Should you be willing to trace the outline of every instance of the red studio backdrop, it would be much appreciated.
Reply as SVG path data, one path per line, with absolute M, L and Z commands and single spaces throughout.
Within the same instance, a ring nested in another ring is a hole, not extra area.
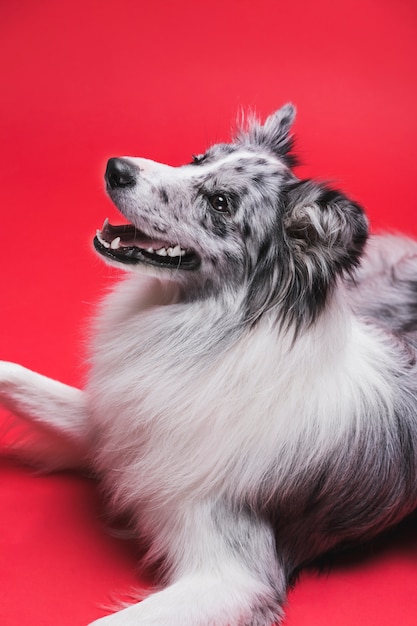
M 289 100 L 299 108 L 295 129 L 302 165 L 298 174 L 333 181 L 367 208 L 374 230 L 400 230 L 417 236 L 416 170 L 417 118 L 417 5 L 414 0 L 287 1 L 179 0 L 61 0 L 20 0 L 0 3 L 0 129 L 1 257 L 0 356 L 72 384 L 81 385 L 85 376 L 88 323 L 96 303 L 117 275 L 93 255 L 92 236 L 107 215 L 117 223 L 116 212 L 104 194 L 102 175 L 108 156 L 135 154 L 174 164 L 188 162 L 192 153 L 201 153 L 211 142 L 226 140 L 239 112 L 248 109 L 265 116 Z M 69 473 L 38 475 L 0 455 L 0 621 L 1 625 L 82 626 L 105 614 L 105 607 L 135 586 L 146 590 L 150 583 L 140 568 L 140 548 L 107 532 L 95 485 L 83 476 Z M 304 572 L 290 596 L 286 626 L 319 625 L 414 626 L 417 622 L 417 539 L 411 522 L 376 544 L 339 561 L 327 573 Z M 0 413 L 0 433 L 6 429 L 7 415 Z

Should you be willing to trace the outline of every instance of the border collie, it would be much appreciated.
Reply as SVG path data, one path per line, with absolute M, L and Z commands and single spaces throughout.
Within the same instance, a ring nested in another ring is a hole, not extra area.
M 182 167 L 172 167 L 143 158 L 111 158 L 105 174 L 107 192 L 128 223 L 114 226 L 106 220 L 94 239 L 94 247 L 107 263 L 130 271 L 104 301 L 96 319 L 91 349 L 91 371 L 84 391 L 72 388 L 11 363 L 0 364 L 0 398 L 7 407 L 42 431 L 52 443 L 48 460 L 59 466 L 89 466 L 104 484 L 113 511 L 129 515 L 138 536 L 149 546 L 148 560 L 163 564 L 163 587 L 148 598 L 94 622 L 94 626 L 262 626 L 283 622 L 287 586 L 301 567 L 333 549 L 370 538 L 410 513 L 417 505 L 417 243 L 392 236 L 368 238 L 368 222 L 361 207 L 334 188 L 295 176 L 291 127 L 296 111 L 288 104 L 261 123 L 253 118 L 243 125 L 231 143 L 215 145 Z

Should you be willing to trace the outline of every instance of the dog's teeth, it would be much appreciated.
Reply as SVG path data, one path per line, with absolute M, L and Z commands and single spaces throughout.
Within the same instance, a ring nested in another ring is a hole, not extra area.
M 117 249 L 120 247 L 120 243 L 121 239 L 120 237 L 115 237 L 117 238 L 113 239 L 110 245 L 111 249 Z
M 101 233 L 100 230 L 97 229 L 96 234 L 97 238 L 102 245 L 107 248 L 110 248 L 110 244 L 101 237 Z
M 106 217 L 103 223 L 102 230 L 103 230 L 107 227 L 109 223 L 109 219 L 107 218 Z
M 162 256 L 167 256 L 167 250 L 165 248 L 161 248 L 161 249 L 155 251 L 157 255 Z
M 167 255 L 171 257 L 177 256 L 176 255 L 174 251 L 174 248 L 170 247 L 167 250 Z
M 176 256 L 180 256 L 181 254 L 181 247 L 178 245 L 173 248 L 171 248 L 168 250 L 168 254 L 171 256 L 175 257 Z M 171 250 L 171 254 L 170 254 L 170 250 Z
M 150 253 L 154 253 L 155 252 L 153 248 L 151 247 L 147 248 L 146 251 Z

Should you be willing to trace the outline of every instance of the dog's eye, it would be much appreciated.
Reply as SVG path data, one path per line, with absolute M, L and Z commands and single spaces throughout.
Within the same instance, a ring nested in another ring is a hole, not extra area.
M 227 197 L 223 194 L 214 194 L 214 195 L 208 197 L 210 203 L 213 208 L 214 209 L 219 212 L 225 213 L 229 211 L 229 202 Z

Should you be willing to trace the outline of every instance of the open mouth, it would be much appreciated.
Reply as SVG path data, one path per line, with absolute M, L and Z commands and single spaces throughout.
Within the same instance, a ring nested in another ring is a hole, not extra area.
M 183 247 L 177 243 L 171 243 L 150 237 L 131 224 L 114 226 L 106 219 L 101 230 L 97 230 L 93 243 L 96 250 L 104 256 L 121 263 L 132 265 L 140 263 L 145 263 L 160 267 L 191 270 L 197 268 L 200 263 L 199 257 L 191 250 Z

